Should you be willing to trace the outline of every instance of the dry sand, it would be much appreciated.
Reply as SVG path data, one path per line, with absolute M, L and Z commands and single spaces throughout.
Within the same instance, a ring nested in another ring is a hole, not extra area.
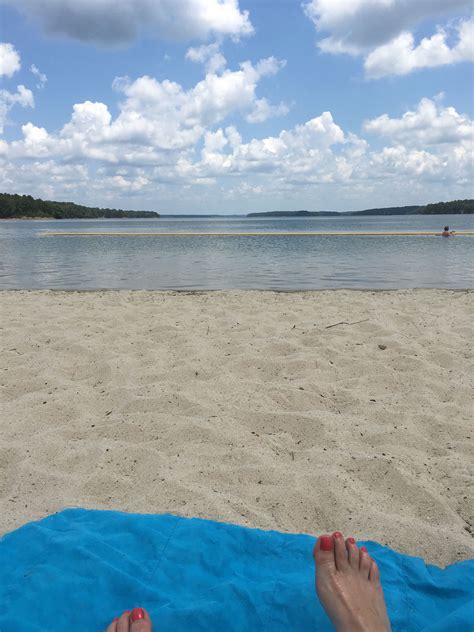
M 69 506 L 197 516 L 262 528 L 316 534 L 337 529 L 359 538 L 373 539 L 441 565 L 472 556 L 474 548 L 472 421 L 472 293 L 435 290 L 387 292 L 334 291 L 289 293 L 240 291 L 205 293 L 107 291 L 99 292 L 7 291 L 1 292 L 1 352 L 0 527 L 3 532 Z

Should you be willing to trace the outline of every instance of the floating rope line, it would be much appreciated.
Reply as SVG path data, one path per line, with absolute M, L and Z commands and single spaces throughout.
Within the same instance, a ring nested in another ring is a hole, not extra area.
M 309 236 L 382 236 L 386 237 L 393 236 L 440 236 L 441 232 L 429 231 L 397 232 L 315 232 L 294 231 L 294 232 L 185 232 L 164 232 L 162 233 L 138 232 L 59 232 L 48 231 L 41 234 L 41 236 L 82 237 L 248 237 L 259 236 L 257 237 L 294 236 L 300 237 Z M 470 236 L 474 235 L 474 231 L 455 231 L 454 236 Z

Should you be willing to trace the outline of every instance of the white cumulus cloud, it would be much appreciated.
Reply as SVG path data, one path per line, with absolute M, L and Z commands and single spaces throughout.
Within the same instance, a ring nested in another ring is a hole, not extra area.
M 452 14 L 457 11 L 463 11 L 470 12 L 471 8 L 470 0 L 410 0 L 311 0 L 303 5 L 305 12 L 314 23 L 319 32 L 329 32 L 333 42 L 341 49 L 347 47 L 353 50 L 364 51 L 385 43 L 397 36 L 400 32 L 413 29 L 423 20 L 440 16 Z
M 447 43 L 448 24 L 430 37 L 426 37 L 416 45 L 414 31 L 423 21 L 458 16 L 468 16 L 471 12 L 472 6 L 470 0 L 379 0 L 311 0 L 303 4 L 304 11 L 315 25 L 316 29 L 321 36 L 318 45 L 322 52 L 338 54 L 364 55 L 367 75 L 373 79 L 392 74 L 406 74 L 418 68 L 423 68 L 454 63 L 472 58 L 472 24 L 467 17 L 460 20 L 458 44 L 451 48 Z
M 383 114 L 365 123 L 362 137 L 343 129 L 329 112 L 320 113 L 305 122 L 269 136 L 243 138 L 234 122 L 264 108 L 256 92 L 261 77 L 278 71 L 282 63 L 270 58 L 255 64 L 246 61 L 235 72 L 227 69 L 220 74 L 210 74 L 187 90 L 177 83 L 146 76 L 133 80 L 122 78 L 114 82 L 120 100 L 117 115 L 112 115 L 116 105 L 87 101 L 74 105 L 70 119 L 57 133 L 29 123 L 22 126 L 22 138 L 0 144 L 0 168 L 4 190 L 27 191 L 50 198 L 66 196 L 82 200 L 86 190 L 114 205 L 127 200 L 126 206 L 149 209 L 157 198 L 175 204 L 197 204 L 206 200 L 240 200 L 242 196 L 273 200 L 305 196 L 310 200 L 345 200 L 362 208 L 390 199 L 390 203 L 443 199 L 448 189 L 452 196 L 467 197 L 472 177 L 472 120 L 452 107 L 444 105 L 442 94 L 433 99 L 422 99 L 416 107 L 396 117 Z M 24 92 L 23 105 L 33 104 Z M 374 134 L 377 138 L 376 148 L 370 142 Z
M 253 176 L 257 175 L 264 176 L 270 173 L 282 183 L 299 183 L 313 184 L 343 180 L 350 176 L 352 170 L 343 156 L 333 149 L 338 146 L 357 144 L 358 140 L 350 136 L 346 137 L 343 131 L 334 121 L 331 113 L 326 112 L 290 130 L 283 130 L 278 136 L 252 140 L 244 144 L 233 126 L 207 136 L 200 161 L 187 165 L 188 171 L 196 177 L 203 177 L 228 175 Z
M 3 76 L 11 77 L 14 74 L 19 70 L 21 66 L 20 59 L 20 55 L 12 44 L 3 42 L 4 43 L 0 43 L 0 77 Z
M 159 38 L 180 40 L 195 39 L 204 40 L 213 35 L 228 36 L 235 38 L 252 34 L 253 30 L 247 11 L 241 11 L 237 0 L 119 0 L 40 0 L 2 0 L 37 20 L 46 32 L 102 45 L 115 45 L 132 41 L 142 32 Z
M 375 49 L 366 57 L 364 65 L 368 77 L 376 79 L 387 75 L 404 75 L 418 69 L 446 65 L 464 61 L 474 61 L 474 21 L 465 21 L 458 26 L 458 42 L 451 48 L 447 42 L 448 34 L 446 30 L 440 29 L 433 37 L 423 38 L 417 46 L 414 37 L 411 32 L 404 32 L 386 44 Z
M 96 160 L 104 163 L 138 165 L 169 165 L 183 153 L 190 152 L 212 126 L 219 124 L 231 115 L 246 116 L 262 109 L 261 102 L 257 95 L 258 84 L 262 77 L 275 74 L 285 63 L 274 58 L 267 58 L 254 65 L 248 61 L 241 64 L 239 69 L 234 71 L 227 69 L 220 74 L 210 74 L 186 91 L 179 83 L 167 80 L 161 81 L 149 76 L 140 77 L 133 81 L 126 77 L 117 78 L 112 86 L 123 97 L 119 105 L 119 114 L 114 119 L 105 103 L 87 101 L 74 105 L 71 118 L 56 135 L 49 134 L 41 128 L 28 124 L 22 127 L 24 140 L 12 142 L 11 151 L 16 158 L 47 156 L 65 160 Z M 275 114 L 270 103 L 266 102 L 266 111 L 261 113 L 261 118 Z
M 226 66 L 226 60 L 222 53 L 219 50 L 220 46 L 218 42 L 207 45 L 202 45 L 198 47 L 193 47 L 189 48 L 186 54 L 186 59 L 196 63 L 200 63 L 205 64 L 206 72 L 215 74 L 223 70 Z
M 458 113 L 454 107 L 445 107 L 431 99 L 425 98 L 420 101 L 415 111 L 408 111 L 399 118 L 390 118 L 387 113 L 365 123 L 365 131 L 389 138 L 397 142 L 401 142 L 405 144 L 422 146 L 446 143 L 461 143 L 465 141 L 472 141 L 474 137 L 474 127 L 473 122 L 467 115 Z
M 0 90 L 0 133 L 2 133 L 6 122 L 8 113 L 14 105 L 19 105 L 23 107 L 35 107 L 33 93 L 23 85 L 18 85 L 16 93 L 5 90 Z
M 270 118 L 278 116 L 285 116 L 289 111 L 288 106 L 283 102 L 277 105 L 271 105 L 266 98 L 262 98 L 255 101 L 255 108 L 246 116 L 246 120 L 251 123 L 260 123 L 265 121 Z
M 206 128 L 220 122 L 231 114 L 255 112 L 259 101 L 256 94 L 258 83 L 262 77 L 275 74 L 284 66 L 284 62 L 271 57 L 260 61 L 255 66 L 248 61 L 241 64 L 239 70 L 234 71 L 227 69 L 219 74 L 208 73 L 204 79 L 188 90 L 184 90 L 180 84 L 166 80 L 161 82 L 151 77 L 145 76 L 132 82 L 122 78 L 114 82 L 115 88 L 127 98 L 121 103 L 121 113 L 112 125 L 109 134 L 109 139 L 134 140 L 144 143 L 152 142 L 164 149 L 173 150 L 193 145 L 203 135 Z

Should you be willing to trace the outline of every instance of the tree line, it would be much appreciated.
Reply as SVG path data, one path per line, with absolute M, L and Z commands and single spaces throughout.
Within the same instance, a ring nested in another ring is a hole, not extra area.
M 325 211 L 320 211 L 316 212 L 304 210 L 294 211 L 277 211 L 248 213 L 246 217 L 315 217 L 320 216 L 324 217 L 343 216 L 353 216 L 403 215 L 428 214 L 470 214 L 474 213 L 474 200 L 470 199 L 458 200 L 428 204 L 423 206 L 417 205 L 394 207 L 375 208 L 358 211 L 337 212 Z
M 470 199 L 459 200 L 429 204 L 418 209 L 417 213 L 422 214 L 470 214 L 474 213 L 474 200 Z
M 46 201 L 41 199 L 36 199 L 29 195 L 24 195 L 0 193 L 0 218 L 34 218 L 69 219 L 121 218 L 159 218 L 159 213 L 148 211 L 129 211 L 106 208 L 88 207 L 69 202 Z

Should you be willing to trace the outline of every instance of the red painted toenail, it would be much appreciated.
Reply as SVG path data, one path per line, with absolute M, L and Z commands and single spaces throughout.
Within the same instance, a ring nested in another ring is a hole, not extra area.
M 320 549 L 323 551 L 329 551 L 333 550 L 333 546 L 334 544 L 332 536 L 326 536 L 326 535 L 320 537 Z
M 353 537 L 349 537 L 347 540 L 350 544 L 354 545 L 356 542 L 354 538 Z
M 124 611 L 121 616 L 128 616 L 130 613 L 130 611 L 126 610 L 128 611 Z
M 337 538 L 339 538 L 337 539 L 342 538 L 342 534 L 339 532 L 337 531 L 333 533 L 333 537 Z
M 141 608 L 134 608 L 131 613 L 131 617 L 130 617 L 132 622 L 145 619 L 145 613 L 143 609 Z
M 116 616 L 113 620 L 113 622 L 117 622 L 119 620 Z
M 364 546 L 362 546 L 360 550 L 362 552 L 366 553 L 368 552 L 366 547 Z

